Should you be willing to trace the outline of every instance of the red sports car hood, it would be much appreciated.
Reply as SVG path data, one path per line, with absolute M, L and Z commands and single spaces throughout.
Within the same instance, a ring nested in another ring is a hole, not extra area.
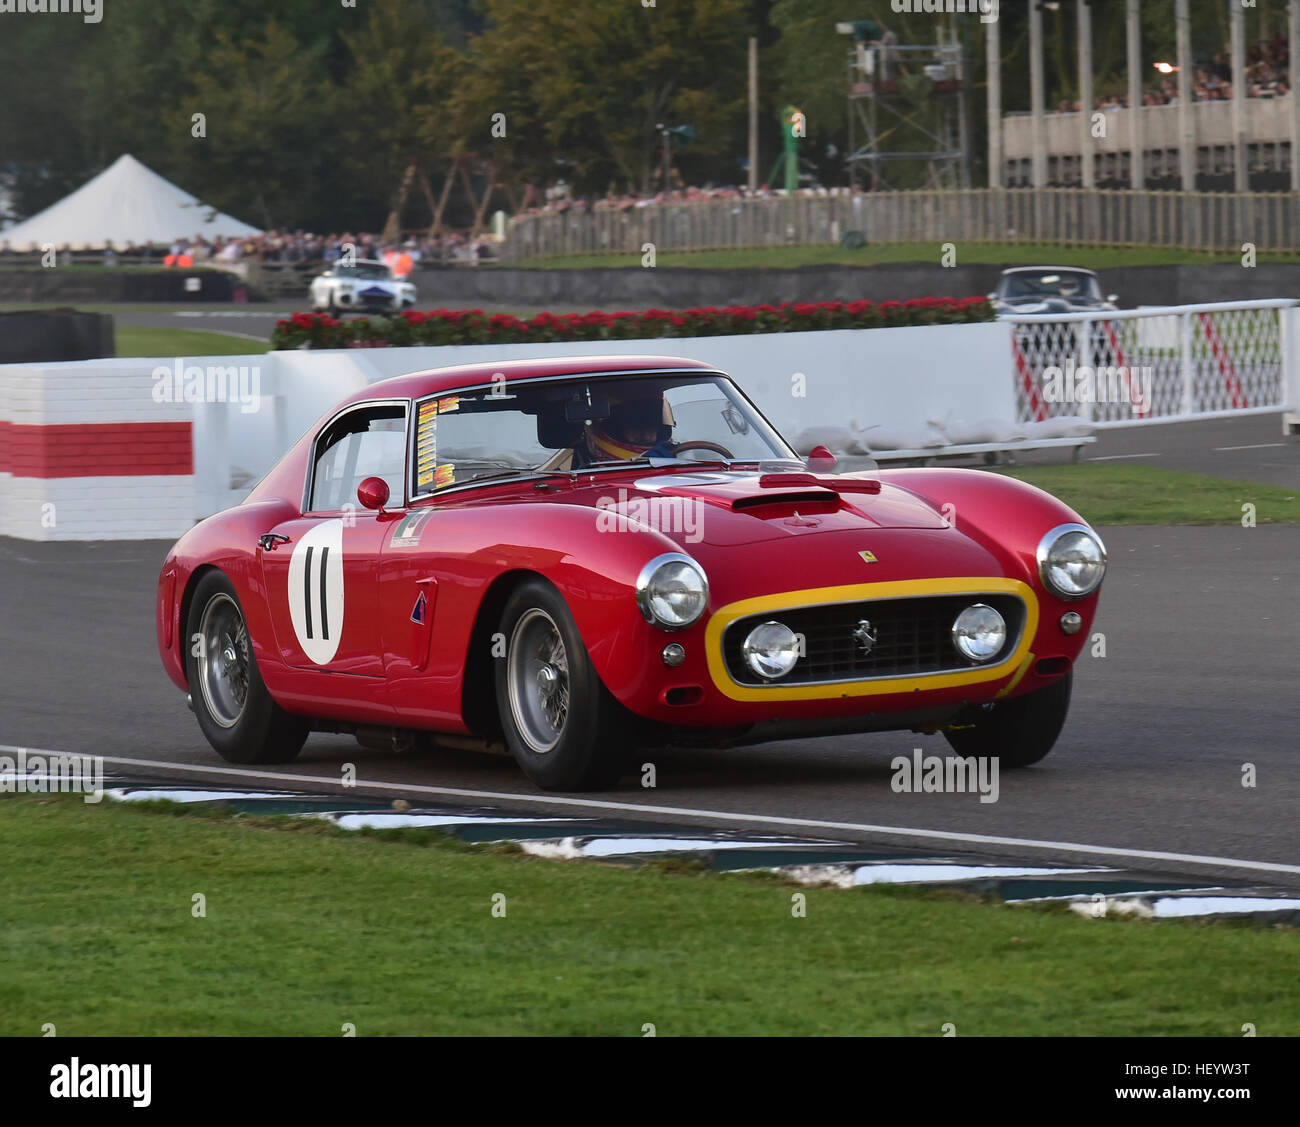
M 935 508 L 902 488 L 862 475 L 822 477 L 806 473 L 769 474 L 724 472 L 703 472 L 642 477 L 582 490 L 572 501 L 593 506 L 610 531 L 645 525 L 667 536 L 713 574 L 767 576 L 760 583 L 770 585 L 775 575 L 795 586 L 955 575 L 1002 575 L 1005 567 L 983 544 L 956 530 Z
M 583 499 L 616 518 L 650 525 L 681 543 L 729 545 L 752 544 L 837 532 L 888 528 L 945 529 L 949 526 L 940 513 L 907 491 L 864 476 L 821 477 L 807 473 L 779 473 L 775 474 L 707 472 L 646 477 L 612 488 L 594 489 Z

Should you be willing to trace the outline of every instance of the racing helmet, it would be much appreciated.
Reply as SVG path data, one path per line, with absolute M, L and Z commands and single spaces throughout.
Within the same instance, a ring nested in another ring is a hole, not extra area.
M 648 451 L 667 442 L 671 436 L 673 421 L 671 410 L 665 397 L 661 394 L 631 398 L 612 403 L 610 413 L 606 419 L 590 422 L 586 425 L 585 435 L 588 452 L 594 460 L 622 460 L 643 457 Z

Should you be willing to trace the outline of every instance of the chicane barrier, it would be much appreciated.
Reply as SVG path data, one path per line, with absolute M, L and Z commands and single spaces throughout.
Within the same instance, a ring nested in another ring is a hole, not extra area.
M 1284 431 L 1300 428 L 1299 308 L 1291 301 L 1261 301 L 1047 318 L 1022 316 L 980 324 L 660 340 L 276 352 L 260 356 L 101 360 L 58 364 L 0 366 L 0 535 L 37 540 L 173 538 L 201 518 L 239 502 L 302 433 L 340 398 L 387 376 L 455 364 L 565 355 L 687 355 L 727 370 L 802 453 L 821 442 L 842 456 L 872 455 L 881 461 L 1080 443 L 1092 428 L 1282 410 Z M 1092 389 L 1106 395 L 1087 395 L 1084 368 L 1093 368 Z
M 1000 319 L 1011 328 L 1017 420 L 1037 423 L 1055 416 L 1081 416 L 1099 428 L 1253 413 L 1269 413 L 1298 407 L 1294 372 L 1288 380 L 1288 364 L 1295 364 L 1296 301 L 1287 299 L 1143 308 L 1137 310 L 1052 316 L 1010 315 Z

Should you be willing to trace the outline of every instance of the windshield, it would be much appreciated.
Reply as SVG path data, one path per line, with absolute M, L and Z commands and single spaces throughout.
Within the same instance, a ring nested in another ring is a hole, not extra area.
M 706 461 L 799 462 L 795 454 L 725 377 L 692 372 L 675 375 L 581 378 L 559 382 L 517 381 L 463 394 L 432 397 L 417 404 L 414 440 L 414 496 L 483 478 L 541 471 L 569 471 L 659 458 Z
M 1084 272 L 1060 271 L 1048 271 L 1040 272 L 1026 271 L 1003 276 L 1002 282 L 1002 296 L 1008 299 L 1061 297 L 1070 300 L 1100 300 L 1100 291 L 1096 276 Z
M 337 277 L 362 279 L 363 280 L 390 280 L 391 275 L 388 267 L 382 264 L 356 264 L 348 266 L 335 266 L 332 271 L 333 275 Z

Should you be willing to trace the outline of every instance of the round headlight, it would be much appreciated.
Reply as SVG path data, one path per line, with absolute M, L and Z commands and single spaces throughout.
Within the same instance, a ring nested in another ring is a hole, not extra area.
M 642 570 L 636 584 L 636 600 L 643 615 L 651 624 L 667 629 L 681 629 L 697 621 L 706 609 L 708 598 L 708 582 L 702 570 L 690 557 L 676 553 L 667 553 L 651 560 Z
M 975 604 L 962 610 L 954 622 L 952 633 L 954 645 L 963 656 L 974 662 L 986 662 L 1001 651 L 1006 641 L 1007 633 L 1005 619 L 996 609 L 984 604 Z
M 1106 567 L 1106 553 L 1103 544 L 1092 530 L 1081 524 L 1066 524 L 1054 528 L 1044 536 L 1037 549 L 1037 563 L 1040 576 L 1045 586 L 1055 594 L 1068 599 L 1084 598 L 1095 591 L 1102 581 Z
M 757 675 L 767 680 L 773 680 L 785 676 L 793 668 L 799 657 L 799 637 L 784 624 L 771 620 L 754 628 L 746 637 L 742 646 L 742 653 L 747 664 Z

